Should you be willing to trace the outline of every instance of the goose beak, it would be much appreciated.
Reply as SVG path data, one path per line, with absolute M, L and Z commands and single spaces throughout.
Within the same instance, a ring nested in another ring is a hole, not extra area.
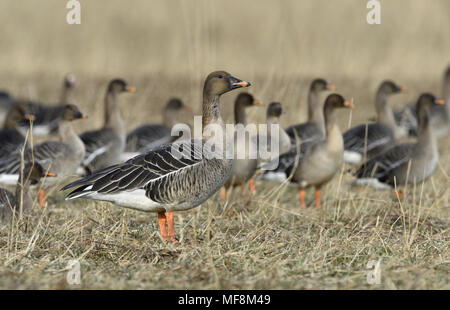
M 136 87 L 132 86 L 127 86 L 126 89 L 126 91 L 132 93 L 136 93 Z
M 188 111 L 192 111 L 192 108 L 189 106 L 184 106 L 184 108 Z
M 48 177 L 56 177 L 57 175 L 55 173 L 51 172 L 47 172 L 46 175 Z
M 353 109 L 355 108 L 354 104 L 353 104 L 350 102 L 349 101 L 345 101 L 343 105 L 348 108 Z
M 240 88 L 243 87 L 247 87 L 251 86 L 250 82 L 244 81 L 232 76 L 229 77 L 232 89 Z
M 445 100 L 441 99 L 439 99 L 434 102 L 439 105 L 444 105 L 445 104 Z
M 35 116 L 31 114 L 27 114 L 25 115 L 25 119 L 26 119 L 30 121 L 34 121 L 35 120 Z
M 76 117 L 76 118 L 81 119 L 85 119 L 89 117 L 85 114 L 80 112 L 77 112 Z
M 264 106 L 264 103 L 263 102 L 258 100 L 254 100 L 253 103 L 255 105 L 260 106 Z
M 336 91 L 336 87 L 332 84 L 328 84 L 327 87 L 328 90 L 331 91 Z
M 399 91 L 401 93 L 406 93 L 406 88 L 402 87 L 401 87 Z

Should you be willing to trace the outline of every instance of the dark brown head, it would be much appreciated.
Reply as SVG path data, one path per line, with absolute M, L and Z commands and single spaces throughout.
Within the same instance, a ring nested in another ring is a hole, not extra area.
M 267 113 L 267 118 L 272 117 L 280 117 L 283 111 L 282 106 L 280 102 L 273 102 L 268 106 Z
M 24 167 L 24 172 L 25 180 L 30 182 L 31 185 L 37 184 L 41 178 L 46 177 L 56 177 L 56 174 L 53 173 L 49 171 L 46 171 L 39 163 L 35 162 L 33 163 L 26 163 Z
M 378 92 L 380 94 L 386 95 L 390 95 L 400 93 L 405 93 L 406 91 L 406 89 L 402 87 L 399 86 L 393 82 L 389 80 L 385 80 L 387 81 L 383 81 L 380 86 Z
M 236 97 L 235 104 L 235 108 L 245 108 L 250 107 L 255 105 L 260 106 L 264 105 L 263 104 L 263 102 L 254 99 L 254 98 L 251 94 L 246 92 L 242 92 Z
M 72 88 L 74 88 L 76 85 L 76 78 L 74 74 L 72 73 L 70 73 L 66 75 L 64 79 L 64 86 L 69 89 Z
M 20 101 L 13 103 L 9 111 L 5 120 L 5 128 L 9 128 L 11 129 L 16 127 L 18 123 L 25 119 L 33 121 L 34 120 L 34 116 L 28 112 L 30 110 L 30 106 L 25 102 L 21 102 Z
M 348 101 L 345 100 L 344 97 L 338 94 L 330 94 L 326 99 L 324 109 L 326 110 L 340 108 L 347 108 L 354 109 L 354 105 Z
M 437 99 L 433 94 L 427 93 L 421 94 L 417 102 L 416 108 L 419 128 L 424 128 L 428 126 L 429 120 L 429 111 L 432 107 L 434 105 L 441 105 L 445 104 L 445 101 L 441 99 Z
M 108 92 L 120 93 L 125 92 L 129 92 L 134 93 L 136 92 L 136 88 L 133 86 L 129 86 L 124 80 L 120 79 L 113 79 L 109 84 L 108 88 Z
M 207 77 L 205 81 L 204 88 L 204 94 L 207 96 L 219 96 L 231 90 L 243 87 L 248 87 L 251 85 L 249 82 L 243 81 L 231 75 L 227 72 L 223 71 L 217 71 L 210 73 Z
M 335 91 L 336 89 L 334 85 L 330 84 L 324 79 L 319 78 L 314 80 L 311 83 L 310 90 L 316 92 L 324 91 L 328 90 L 331 91 Z
M 87 115 L 81 112 L 80 111 L 76 105 L 70 104 L 68 104 L 64 106 L 63 114 L 62 115 L 62 119 L 66 121 L 72 121 L 78 119 L 83 119 L 87 118 Z
M 165 108 L 166 110 L 177 111 L 187 108 L 187 106 L 185 106 L 182 100 L 178 98 L 171 98 L 167 103 Z

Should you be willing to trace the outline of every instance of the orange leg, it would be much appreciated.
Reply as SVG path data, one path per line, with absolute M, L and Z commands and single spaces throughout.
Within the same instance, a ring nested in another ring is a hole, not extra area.
M 250 193 L 251 195 L 255 195 L 256 191 L 255 184 L 255 178 L 253 178 L 250 180 L 249 187 Z
M 305 195 L 305 191 L 304 189 L 300 189 L 299 192 L 300 204 L 302 208 L 306 208 Z
M 166 214 L 164 213 L 158 213 L 158 222 L 159 224 L 161 237 L 163 241 L 168 241 L 168 235 L 166 229 Z
M 398 198 L 399 196 L 399 198 L 403 196 L 403 191 L 401 190 L 394 190 L 395 193 Z
M 225 188 L 226 187 L 223 187 L 220 192 L 221 198 L 225 200 L 226 199 L 227 191 Z
M 320 190 L 321 189 L 317 188 L 315 190 L 315 197 L 316 207 L 320 208 L 321 206 L 321 195 Z
M 169 241 L 176 242 L 177 242 L 176 237 L 174 225 L 174 212 L 166 212 L 166 215 L 168 227 L 168 235 Z
M 45 207 L 47 203 L 45 197 L 45 190 L 41 188 L 39 191 L 39 202 L 41 207 Z

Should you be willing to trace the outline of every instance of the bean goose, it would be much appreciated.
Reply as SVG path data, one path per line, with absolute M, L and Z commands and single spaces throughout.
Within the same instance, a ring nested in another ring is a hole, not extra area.
M 434 134 L 438 139 L 446 136 L 450 134 L 450 106 L 448 103 L 450 100 L 450 65 L 444 74 L 442 95 L 447 104 L 443 105 L 433 105 L 430 111 L 430 123 L 433 128 Z M 398 126 L 403 128 L 409 136 L 416 136 L 418 127 L 416 104 L 407 105 L 407 106 L 400 110 L 396 111 L 394 115 Z
M 326 99 L 323 111 L 325 122 L 325 138 L 304 143 L 296 160 L 297 163 L 291 168 L 293 169 L 291 182 L 298 184 L 300 188 L 299 194 L 301 206 L 306 208 L 305 199 L 305 189 L 311 186 L 315 186 L 315 192 L 316 206 L 320 208 L 320 191 L 322 186 L 331 180 L 342 165 L 344 148 L 342 134 L 335 120 L 334 110 L 338 108 L 354 108 L 353 104 L 345 100 L 341 95 L 335 94 L 331 94 Z
M 392 188 L 395 186 L 400 188 L 404 186 L 408 183 L 420 182 L 432 175 L 437 166 L 439 156 L 438 152 L 436 139 L 433 133 L 433 129 L 431 125 L 430 112 L 434 105 L 443 105 L 445 100 L 438 100 L 431 94 L 427 93 L 420 96 L 417 103 L 417 118 L 419 123 L 417 143 L 406 143 L 397 145 L 378 156 L 365 163 L 356 173 L 357 178 L 355 183 L 359 185 L 363 185 L 367 184 L 377 188 Z
M 103 128 L 97 130 L 89 131 L 82 133 L 80 137 L 84 144 L 86 149 L 85 157 L 82 163 L 82 165 L 87 173 L 91 173 L 96 170 L 111 165 L 120 161 L 120 154 L 124 151 L 126 138 L 126 129 L 117 102 L 117 97 L 120 93 L 127 92 L 136 93 L 136 88 L 128 85 L 123 79 L 115 79 L 110 82 L 107 89 L 105 97 L 104 110 L 105 115 Z
M 30 191 L 30 185 L 37 184 L 42 177 L 56 177 L 54 173 L 44 170 L 42 166 L 38 164 L 27 163 L 19 177 L 14 194 L 4 188 L 0 188 L 0 220 L 5 220 L 14 214 L 20 215 L 20 206 L 22 206 L 22 212 L 25 212 L 31 208 L 33 204 L 33 200 Z
M 280 155 L 278 159 L 278 166 L 274 169 L 265 171 L 261 178 L 263 179 L 282 182 L 288 177 L 287 169 L 294 164 L 296 152 L 296 139 L 303 141 L 307 141 L 320 140 L 325 135 L 325 129 L 323 111 L 319 96 L 321 92 L 328 90 L 333 91 L 335 90 L 335 86 L 322 79 L 314 79 L 311 83 L 308 95 L 308 117 L 307 122 L 290 126 L 285 130 L 291 140 L 292 147 L 291 151 Z
M 234 154 L 233 165 L 229 180 L 225 183 L 224 188 L 221 193 L 222 197 L 226 198 L 226 191 L 231 187 L 241 186 L 241 193 L 244 198 L 245 195 L 245 185 L 251 178 L 250 187 L 250 193 L 255 194 L 255 186 L 253 177 L 256 171 L 258 161 L 256 157 L 252 158 L 250 155 L 251 137 L 246 138 L 245 135 L 241 136 L 235 130 L 234 137 Z M 261 101 L 255 100 L 253 96 L 246 92 L 242 92 L 236 98 L 234 107 L 235 125 L 239 125 L 239 127 L 235 129 L 240 130 L 247 126 L 247 120 L 246 109 L 255 105 L 260 106 L 264 104 Z
M 63 113 L 65 105 L 74 103 L 74 91 L 76 84 L 76 80 L 74 74 L 67 74 L 64 78 L 60 98 L 57 105 L 47 105 L 35 102 L 20 100 L 20 102 L 26 103 L 31 114 L 35 115 L 35 119 L 33 123 L 33 135 L 38 136 L 45 137 L 59 133 L 58 132 L 59 122 Z M 24 133 L 29 127 L 29 122 L 23 122 L 19 125 Z
M 173 98 L 169 100 L 164 109 L 163 116 L 163 124 L 148 124 L 137 127 L 127 135 L 125 152 L 134 152 L 143 153 L 166 143 L 172 142 L 179 137 L 177 136 L 172 136 L 171 133 L 172 127 L 178 123 L 179 115 L 182 111 L 190 110 L 190 107 L 186 106 L 179 98 Z
M 0 91 L 0 126 L 4 126 L 4 123 L 7 115 L 12 105 L 13 100 L 9 93 L 4 91 Z
M 358 125 L 350 129 L 344 133 L 344 162 L 352 164 L 359 164 L 365 160 L 363 158 L 370 159 L 384 151 L 395 143 L 396 135 L 396 126 L 392 110 L 389 106 L 387 100 L 390 95 L 398 93 L 404 93 L 405 89 L 396 85 L 391 81 L 384 81 L 380 86 L 376 95 L 375 106 L 377 114 L 377 122 L 375 123 Z
M 45 182 L 40 191 L 39 196 L 41 205 L 45 205 L 45 189 L 61 182 L 75 174 L 84 157 L 85 151 L 84 144 L 73 129 L 71 122 L 77 119 L 87 118 L 87 116 L 79 111 L 75 105 L 65 105 L 59 126 L 59 137 L 60 141 L 46 141 L 36 145 L 32 149 L 28 149 L 24 154 L 25 163 L 35 162 L 39 164 L 46 170 L 50 170 L 59 176 Z M 20 156 L 14 154 L 0 164 L 0 173 L 11 175 L 18 175 L 20 170 L 21 161 Z
M 108 167 L 65 186 L 62 190 L 76 187 L 66 198 L 68 200 L 81 197 L 112 202 L 120 206 L 147 212 L 157 212 L 162 239 L 166 241 L 176 241 L 175 235 L 173 211 L 188 210 L 201 204 L 221 188 L 227 180 L 231 172 L 232 161 L 224 158 L 225 146 L 220 134 L 215 135 L 213 129 L 219 129 L 222 134 L 226 129 L 220 112 L 219 101 L 221 95 L 233 89 L 250 86 L 250 83 L 238 79 L 223 71 L 217 71 L 208 75 L 205 81 L 203 91 L 203 126 L 202 139 L 185 140 L 162 146 L 145 154 L 136 157 L 124 163 Z M 217 153 L 212 150 L 211 145 L 215 145 Z M 166 222 L 168 227 L 168 233 L 166 229 Z
M 10 109 L 8 113 L 2 130 L 0 130 L 0 162 L 7 159 L 12 154 L 18 153 L 25 143 L 25 137 L 17 129 L 19 122 L 25 119 L 30 120 L 34 120 L 34 116 L 27 113 L 27 107 L 19 103 L 14 103 Z

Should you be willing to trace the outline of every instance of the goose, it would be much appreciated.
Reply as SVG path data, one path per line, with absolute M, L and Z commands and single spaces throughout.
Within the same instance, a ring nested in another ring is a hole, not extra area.
M 26 119 L 30 121 L 34 121 L 34 116 L 27 113 L 27 108 L 25 105 L 18 103 L 14 103 L 9 110 L 2 130 L 0 130 L 0 162 L 8 158 L 11 154 L 18 153 L 21 148 L 25 146 L 25 138 L 20 131 L 17 130 L 17 126 L 21 120 Z
M 126 92 L 135 93 L 136 88 L 127 84 L 123 79 L 114 79 L 108 85 L 105 97 L 104 110 L 104 124 L 102 128 L 97 130 L 87 131 L 81 134 L 80 137 L 84 144 L 86 150 L 85 157 L 82 163 L 83 168 L 87 173 L 91 173 L 96 170 L 111 165 L 120 161 L 120 154 L 124 151 L 126 139 L 126 131 L 124 122 L 117 104 L 117 98 L 120 93 Z
M 0 220 L 4 221 L 9 218 L 14 214 L 20 215 L 20 206 L 22 206 L 22 212 L 25 212 L 31 208 L 33 204 L 33 200 L 30 191 L 30 186 L 38 183 L 41 178 L 50 177 L 57 177 L 54 173 L 49 171 L 45 171 L 41 165 L 37 163 L 27 163 L 21 173 L 15 189 L 15 194 L 3 188 L 0 188 Z
M 25 163 L 31 162 L 35 162 L 39 164 L 45 169 L 50 170 L 59 176 L 47 181 L 42 187 L 39 192 L 40 203 L 43 207 L 46 203 L 45 198 L 45 190 L 50 187 L 56 185 L 75 174 L 85 155 L 85 149 L 83 143 L 73 129 L 71 122 L 77 119 L 84 119 L 88 117 L 84 114 L 74 105 L 70 104 L 65 106 L 58 129 L 60 141 L 47 141 L 37 144 L 31 149 L 27 149 L 24 155 Z M 21 157 L 17 154 L 12 154 L 9 158 L 1 163 L 0 170 L 0 174 L 8 174 L 2 177 L 6 180 L 13 178 L 18 178 L 21 162 Z
M 310 87 L 308 95 L 308 117 L 307 122 L 290 126 L 285 130 L 291 140 L 291 147 L 290 151 L 280 155 L 278 159 L 278 166 L 274 169 L 266 170 L 260 178 L 278 182 L 282 182 L 287 179 L 288 175 L 287 171 L 292 164 L 294 163 L 296 154 L 296 143 L 297 139 L 304 141 L 310 141 L 322 139 L 325 133 L 325 129 L 323 111 L 319 96 L 321 92 L 328 91 L 335 91 L 335 86 L 328 83 L 325 79 L 319 78 L 312 81 Z
M 223 134 L 225 130 L 225 125 L 221 115 L 219 106 L 220 96 L 227 92 L 238 88 L 250 86 L 250 83 L 236 78 L 224 71 L 217 71 L 209 74 L 204 83 L 203 94 L 203 109 L 202 118 L 203 130 L 201 139 L 184 140 L 165 145 L 129 160 L 127 162 L 107 167 L 67 185 L 61 189 L 65 190 L 76 187 L 73 191 L 67 195 L 66 200 L 82 197 L 97 200 L 108 201 L 120 206 L 147 212 L 157 212 L 162 241 L 176 241 L 173 212 L 191 209 L 201 204 L 220 189 L 228 179 L 232 168 L 232 159 L 225 159 L 223 147 L 230 147 L 230 142 L 224 143 Z M 212 151 L 211 145 L 218 147 Z
M 391 189 L 394 187 L 402 188 L 408 183 L 420 182 L 431 176 L 437 167 L 439 157 L 436 139 L 431 124 L 430 112 L 435 105 L 444 105 L 445 101 L 436 99 L 435 95 L 428 93 L 420 95 L 416 105 L 417 117 L 419 123 L 418 132 L 418 138 L 416 143 L 409 143 L 399 144 L 389 149 L 385 152 L 370 160 L 360 167 L 356 174 L 357 178 L 353 184 L 360 185 L 369 185 L 376 188 L 383 189 Z
M 13 99 L 9 93 L 5 91 L 0 91 L 0 126 L 4 126 L 4 123 L 7 115 L 12 105 Z
M 127 135 L 125 152 L 134 152 L 143 153 L 161 145 L 167 143 L 172 142 L 178 137 L 171 134 L 172 127 L 178 123 L 179 114 L 185 111 L 191 111 L 191 108 L 187 106 L 178 98 L 172 98 L 167 103 L 163 112 L 163 124 L 148 124 L 142 125 L 134 129 Z
M 430 124 L 433 128 L 434 135 L 439 139 L 449 135 L 450 133 L 450 106 L 448 103 L 450 100 L 450 65 L 444 73 L 442 95 L 447 104 L 443 105 L 433 105 L 430 111 Z M 395 112 L 394 115 L 398 126 L 405 129 L 404 130 L 408 136 L 416 136 L 418 127 L 416 104 L 406 106 L 402 109 Z
M 76 84 L 76 79 L 73 73 L 69 73 L 64 78 L 60 98 L 56 105 L 47 105 L 35 102 L 24 100 L 19 100 L 20 102 L 25 103 L 29 106 L 28 108 L 30 113 L 34 115 L 35 119 L 33 122 L 33 135 L 40 137 L 47 137 L 58 133 L 59 122 L 63 113 L 65 105 L 74 103 L 74 91 Z M 23 134 L 29 127 L 29 122 L 24 121 L 20 125 Z
M 369 124 L 364 124 L 358 125 L 348 130 L 344 134 L 344 162 L 351 164 L 361 164 L 365 158 L 370 159 L 384 151 L 395 143 L 396 137 L 396 126 L 392 110 L 389 106 L 387 100 L 390 95 L 405 92 L 405 88 L 398 86 L 393 81 L 385 80 L 379 87 L 376 96 L 375 104 L 377 115 L 377 122 Z
M 290 181 L 297 184 L 300 188 L 299 193 L 301 207 L 306 207 L 305 198 L 305 189 L 312 186 L 315 186 L 315 198 L 316 206 L 320 208 L 320 192 L 323 185 L 330 181 L 342 165 L 343 159 L 344 144 L 341 132 L 335 120 L 334 110 L 338 108 L 348 108 L 353 109 L 354 105 L 346 100 L 340 94 L 332 94 L 327 97 L 323 110 L 325 125 L 325 135 L 323 139 L 303 143 L 301 147 L 300 152 L 296 159 L 296 164 L 290 167 L 292 170 L 292 178 Z
M 232 169 L 229 180 L 225 184 L 221 192 L 222 197 L 225 198 L 227 191 L 230 187 L 235 187 L 240 186 L 242 197 L 245 197 L 245 186 L 248 181 L 251 180 L 250 185 L 250 194 L 255 194 L 255 182 L 253 178 L 255 174 L 258 162 L 257 158 L 251 158 L 250 153 L 251 143 L 251 136 L 247 139 L 245 135 L 241 136 L 235 130 L 234 135 L 234 152 Z M 247 124 L 247 120 L 246 109 L 253 106 L 262 106 L 263 104 L 261 101 L 255 100 L 251 94 L 246 92 L 241 92 L 236 98 L 234 106 L 235 125 L 239 125 L 238 130 L 243 129 Z

